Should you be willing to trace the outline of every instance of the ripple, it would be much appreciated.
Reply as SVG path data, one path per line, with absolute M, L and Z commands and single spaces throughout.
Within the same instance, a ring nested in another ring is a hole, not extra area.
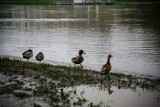
M 66 22 L 71 21 L 85 21 L 85 19 L 70 19 L 66 18 L 56 19 L 44 19 L 46 18 L 42 19 L 33 19 L 19 18 L 10 18 L 12 19 L 9 18 L 7 19 L 0 19 L 0 22 L 19 22 L 23 21 L 24 23 L 24 21 L 29 22 L 63 22 L 68 21 Z

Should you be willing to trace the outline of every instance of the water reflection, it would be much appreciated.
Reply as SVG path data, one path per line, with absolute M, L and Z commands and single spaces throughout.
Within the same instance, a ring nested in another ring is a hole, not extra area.
M 72 65 L 71 60 L 70 62 L 71 57 L 77 55 L 77 50 L 83 49 L 87 54 L 83 57 L 85 57 L 85 63 L 84 61 L 85 68 L 100 70 L 102 64 L 106 62 L 107 58 L 106 58 L 109 53 L 113 54 L 115 57 L 111 61 L 113 67 L 113 71 L 123 71 L 132 72 L 140 74 L 149 75 L 156 77 L 160 77 L 160 52 L 159 39 L 160 41 L 159 26 L 158 19 L 156 18 L 159 13 L 154 6 L 147 5 L 142 8 L 138 5 L 116 5 L 112 6 L 2 6 L 0 9 L 0 33 L 0 49 L 1 55 L 7 55 L 12 56 L 21 57 L 21 53 L 29 48 L 31 48 L 35 54 L 41 51 L 44 53 L 46 62 L 55 62 L 63 64 Z
M 127 89 L 129 88 L 119 89 L 116 87 L 115 86 L 107 87 L 100 88 L 99 86 L 95 85 L 91 86 L 87 85 L 85 86 L 79 86 L 66 88 L 65 91 L 76 91 L 77 96 L 81 96 L 82 91 L 83 93 L 83 97 L 88 100 L 85 104 L 84 106 L 90 105 L 90 102 L 93 102 L 93 105 L 99 105 L 101 107 L 103 106 L 106 107 L 106 105 L 113 107 L 121 107 L 136 106 L 141 107 L 139 106 L 151 107 L 149 106 L 159 107 L 159 100 L 158 102 L 159 97 L 159 93 L 155 91 L 143 90 L 142 89 L 137 87 L 135 90 Z

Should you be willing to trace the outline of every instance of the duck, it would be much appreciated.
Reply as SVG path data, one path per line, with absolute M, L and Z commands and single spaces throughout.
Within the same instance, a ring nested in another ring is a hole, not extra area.
M 24 59 L 27 59 L 27 62 L 33 55 L 33 51 L 30 49 L 28 49 L 28 50 L 22 53 Z
M 75 65 L 76 67 L 76 64 L 80 64 L 80 67 L 83 68 L 83 65 L 81 64 L 84 60 L 84 59 L 82 55 L 82 54 L 86 54 L 83 50 L 79 50 L 79 55 L 75 57 L 74 56 L 71 60 Z
M 111 57 L 113 57 L 113 55 L 109 54 L 108 56 L 107 63 L 103 65 L 102 64 L 101 73 L 102 74 L 108 75 L 112 67 L 110 61 Z
M 40 52 L 36 55 L 35 59 L 36 57 L 36 60 L 41 62 L 44 58 L 44 54 L 41 52 Z

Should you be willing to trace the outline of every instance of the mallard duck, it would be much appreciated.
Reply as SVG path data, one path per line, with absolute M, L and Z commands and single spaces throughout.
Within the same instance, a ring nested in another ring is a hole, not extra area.
M 27 59 L 27 62 L 33 55 L 33 51 L 30 49 L 28 49 L 28 50 L 22 53 L 23 57 L 23 58 Z
M 36 60 L 41 62 L 44 58 L 44 54 L 41 52 L 40 52 L 36 55 L 35 59 L 36 57 Z
M 85 53 L 83 50 L 79 50 L 79 56 L 75 57 L 74 56 L 71 60 L 75 65 L 76 67 L 76 64 L 80 64 L 81 68 L 83 68 L 82 64 L 81 64 L 84 60 L 84 59 L 82 55 L 82 54 L 86 54 Z
M 108 75 L 112 67 L 110 62 L 110 58 L 113 57 L 110 53 L 108 56 L 108 58 L 107 63 L 102 66 L 101 70 L 101 74 L 107 74 Z

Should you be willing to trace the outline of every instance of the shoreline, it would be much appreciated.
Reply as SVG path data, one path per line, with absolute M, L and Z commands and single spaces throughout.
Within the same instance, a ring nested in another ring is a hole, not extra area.
M 0 72 L 3 72 L 3 70 L 9 69 L 5 67 L 6 66 L 13 69 L 10 70 L 18 69 L 22 70 L 21 72 L 26 69 L 35 70 L 35 72 L 41 72 L 46 74 L 44 75 L 48 75 L 49 72 L 49 75 L 51 71 L 58 72 L 63 72 L 61 73 L 65 72 L 68 73 L 66 72 L 73 73 L 78 72 L 78 74 L 84 76 L 81 74 L 85 73 L 89 76 L 94 80 L 95 79 L 101 79 L 100 77 L 102 76 L 103 77 L 100 73 L 99 71 L 87 69 L 82 69 L 78 67 L 69 66 L 56 64 L 52 65 L 54 64 L 44 63 L 28 62 L 20 58 L 17 59 L 16 57 L 11 57 L 13 58 L 7 57 L 0 57 L 0 61 L 1 61 L 0 65 L 1 65 Z M 146 79 L 150 81 L 160 81 L 160 78 L 151 77 L 147 77 L 144 75 L 139 75 L 138 73 L 138 75 L 131 73 L 127 73 L 129 74 L 113 71 L 115 72 L 110 72 L 110 76 L 114 78 L 114 76 L 119 77 L 120 77 L 119 79 L 129 78 L 129 79 L 133 78 L 132 79 L 138 78 L 136 79 Z M 5 65 L 4 61 L 5 62 L 8 62 L 9 65 Z M 97 83 L 101 83 L 101 81 L 97 81 Z M 5 66 L 3 66 L 4 63 Z M 60 75 L 61 74 L 57 75 L 60 76 Z M 66 75 L 67 74 L 63 75 L 66 76 Z M 14 63 L 16 64 L 13 64 Z
M 112 2 L 98 3 L 91 3 L 93 2 L 89 3 L 78 3 L 64 2 L 55 2 L 57 1 L 49 2 L 45 1 L 41 2 L 33 1 L 20 2 L 8 1 L 0 1 L 0 5 L 50 5 L 54 6 L 59 5 L 57 6 L 63 5 L 61 6 L 66 5 L 83 5 L 81 6 L 85 5 L 83 6 L 88 5 L 104 5 L 102 6 L 107 5 L 105 6 L 110 5 L 125 5 L 130 4 L 128 5 L 135 4 L 160 4 L 160 2 L 159 1 L 151 2 L 148 1 L 144 2 L 146 1 L 142 2 L 132 2 L 134 1 L 128 2 Z
M 159 77 L 154 76 L 147 74 L 142 74 L 134 72 L 130 72 L 123 70 L 116 69 L 112 68 L 111 72 L 120 73 L 127 75 L 133 75 L 131 76 L 137 75 L 139 77 L 145 78 L 156 79 L 160 79 Z M 45 60 L 41 62 L 43 62 L 43 64 L 55 65 L 59 66 L 58 65 L 62 66 L 61 65 L 63 66 L 70 67 L 75 67 L 71 65 L 71 64 L 63 62 L 53 61 Z M 13 56 L 5 55 L 1 55 L 0 53 L 0 58 L 7 58 L 11 59 L 15 60 L 14 59 L 23 61 L 27 61 L 21 57 Z M 92 69 L 91 67 L 84 68 L 87 70 L 95 71 L 99 73 L 100 71 L 96 69 Z M 30 59 L 30 62 L 33 63 L 38 64 L 38 63 L 36 59 Z
M 25 98 L 28 102 L 27 104 L 30 104 L 34 107 L 41 107 L 42 105 L 47 103 L 49 106 L 46 107 L 55 106 L 63 106 L 64 104 L 72 107 L 73 106 L 77 105 L 81 106 L 85 104 L 88 100 L 86 99 L 80 95 L 73 99 L 71 99 L 75 92 L 74 90 L 65 92 L 64 89 L 68 87 L 71 87 L 87 85 L 95 86 L 99 84 L 104 89 L 108 89 L 109 93 L 111 92 L 110 87 L 117 87 L 118 90 L 125 89 L 135 90 L 136 88 L 140 88 L 144 90 L 150 90 L 150 92 L 160 92 L 160 79 L 155 79 L 145 78 L 134 75 L 128 75 L 121 73 L 111 72 L 109 78 L 104 75 L 102 75 L 98 72 L 93 70 L 83 69 L 78 68 L 80 67 L 70 67 L 62 65 L 54 65 L 41 63 L 27 62 L 22 60 L 16 59 L 10 59 L 6 57 L 4 58 L 0 58 L 0 95 L 2 98 L 8 95 L 12 95 L 10 99 L 18 98 L 18 100 L 22 101 L 22 103 Z M 29 103 L 29 99 L 34 99 L 34 101 Z M 38 101 L 42 102 L 44 103 L 39 105 Z M 89 104 L 93 104 L 92 102 L 88 102 Z M 37 100 L 37 99 L 41 99 L 41 100 Z

